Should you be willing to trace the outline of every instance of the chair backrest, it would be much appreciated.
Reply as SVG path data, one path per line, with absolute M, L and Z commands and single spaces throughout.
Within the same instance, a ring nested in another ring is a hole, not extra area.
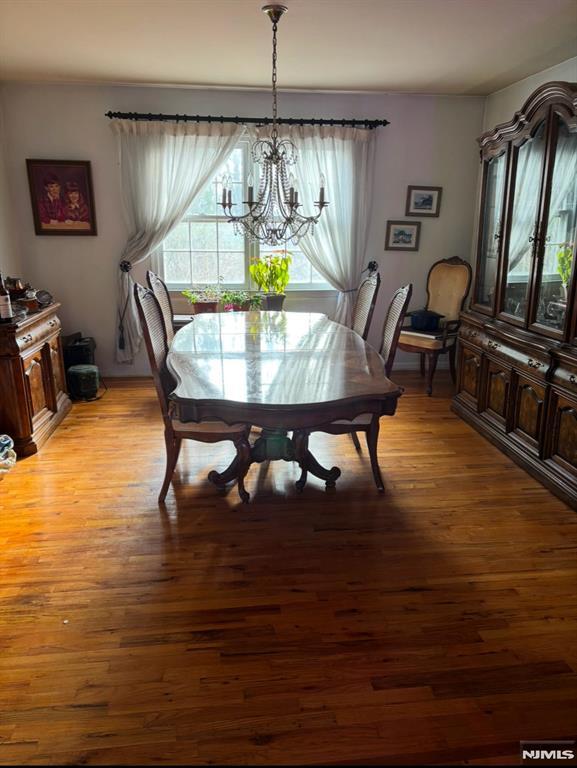
M 394 360 L 401 330 L 412 294 L 412 283 L 398 289 L 393 296 L 388 308 L 383 329 L 383 339 L 380 353 L 385 361 L 385 373 L 388 377 L 392 370 Z
M 458 320 L 461 311 L 470 288 L 472 272 L 470 264 L 458 257 L 441 260 L 432 265 L 427 278 L 427 309 L 437 312 L 444 315 L 444 322 Z
M 373 272 L 362 282 L 358 290 L 353 312 L 352 325 L 352 329 L 358 333 L 365 340 L 367 339 L 370 326 L 380 285 L 380 276 L 378 272 Z
M 153 292 L 136 283 L 134 289 L 135 300 L 140 320 L 151 369 L 162 412 L 164 418 L 168 420 L 168 396 L 174 388 L 174 382 L 166 366 L 166 362 L 169 346 L 167 339 L 162 312 L 159 304 Z
M 154 294 L 160 306 L 162 313 L 168 344 L 170 344 L 174 335 L 173 317 L 174 315 L 170 295 L 166 284 L 153 272 L 149 270 L 146 274 L 147 283 L 150 289 Z

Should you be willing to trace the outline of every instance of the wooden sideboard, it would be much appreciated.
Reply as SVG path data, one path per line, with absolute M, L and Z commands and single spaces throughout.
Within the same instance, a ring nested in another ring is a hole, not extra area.
M 13 438 L 17 454 L 21 457 L 36 453 L 69 411 L 72 404 L 67 394 L 60 335 L 60 322 L 57 314 L 60 304 L 54 304 L 16 323 L 0 324 L 0 433 L 6 433 Z

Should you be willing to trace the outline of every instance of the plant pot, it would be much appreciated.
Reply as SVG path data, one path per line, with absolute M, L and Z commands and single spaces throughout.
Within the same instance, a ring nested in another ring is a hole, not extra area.
M 201 301 L 195 302 L 192 306 L 193 314 L 209 313 L 213 313 L 217 312 L 218 306 L 218 301 Z
M 276 294 L 265 294 L 263 297 L 263 309 L 270 311 L 282 311 L 283 305 L 285 298 L 285 294 Z
M 233 311 L 247 311 L 251 308 L 248 301 L 241 304 L 232 303 L 228 303 L 224 305 L 224 311 L 228 312 Z

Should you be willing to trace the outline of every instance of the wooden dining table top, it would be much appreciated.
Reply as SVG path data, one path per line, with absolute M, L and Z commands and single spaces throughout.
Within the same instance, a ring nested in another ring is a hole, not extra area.
M 250 311 L 200 314 L 175 334 L 168 356 L 167 364 L 176 381 L 176 387 L 171 397 L 176 402 L 233 403 L 243 406 L 285 409 L 348 403 L 368 398 L 376 400 L 396 399 L 401 394 L 401 389 L 384 375 L 384 359 L 355 332 L 319 313 Z

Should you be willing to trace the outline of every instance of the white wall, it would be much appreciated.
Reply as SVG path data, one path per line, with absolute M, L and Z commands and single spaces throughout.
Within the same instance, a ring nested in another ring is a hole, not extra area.
M 22 274 L 36 286 L 48 289 L 62 304 L 61 316 L 65 333 L 78 330 L 97 339 L 97 361 L 105 375 L 137 375 L 149 371 L 142 353 L 133 367 L 114 363 L 117 263 L 128 233 L 122 216 L 116 146 L 105 114 L 106 110 L 255 115 L 270 113 L 269 92 L 177 89 L 171 88 L 5 84 L 3 88 L 8 184 L 12 196 L 22 253 Z M 469 257 L 478 165 L 475 139 L 480 132 L 483 110 L 482 98 L 365 94 L 282 93 L 279 98 L 280 115 L 298 116 L 387 118 L 392 124 L 379 130 L 372 212 L 369 229 L 367 258 L 379 261 L 383 283 L 370 339 L 376 346 L 385 308 L 395 288 L 410 281 L 414 283 L 413 307 L 423 306 L 425 298 L 424 280 L 429 266 L 437 259 L 455 255 Z M 26 158 L 83 159 L 92 161 L 98 237 L 51 237 L 34 235 L 25 164 Z M 420 251 L 414 254 L 384 251 L 386 219 L 403 219 L 408 184 L 440 185 L 444 188 L 440 218 L 423 220 Z M 145 268 L 134 272 L 135 279 L 141 278 Z M 413 355 L 404 359 L 416 362 Z M 313 308 L 321 308 L 316 299 Z
M 512 118 L 514 113 L 520 109 L 525 101 L 537 87 L 547 82 L 554 81 L 565 81 L 577 83 L 577 56 L 560 64 L 526 78 L 488 96 L 486 100 L 485 113 L 483 123 L 483 130 L 490 130 L 500 123 L 506 122 Z
M 0 99 L 0 272 L 5 276 L 20 277 L 21 269 L 20 251 L 17 244 L 14 217 L 14 208 L 9 185 L 6 164 L 7 150 L 4 132 L 4 124 L 2 103 Z

